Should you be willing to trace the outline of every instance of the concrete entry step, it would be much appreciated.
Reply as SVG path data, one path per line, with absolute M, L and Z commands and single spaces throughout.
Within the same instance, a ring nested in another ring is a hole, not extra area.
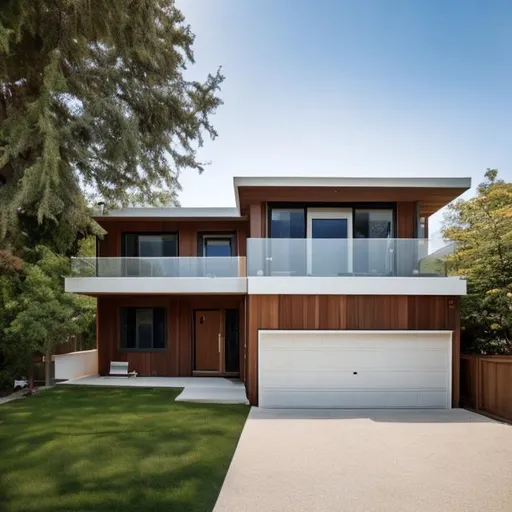
M 204 403 L 235 404 L 247 404 L 249 403 L 246 396 L 244 384 L 240 386 L 226 387 L 214 387 L 210 386 L 206 387 L 194 386 L 185 387 L 181 394 L 175 399 L 178 401 Z

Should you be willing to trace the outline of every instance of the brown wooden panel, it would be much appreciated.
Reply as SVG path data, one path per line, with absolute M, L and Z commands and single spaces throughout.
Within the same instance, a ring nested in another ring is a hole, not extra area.
M 461 375 L 464 379 L 462 388 L 463 392 L 463 404 L 469 406 L 482 413 L 512 422 L 512 356 L 492 356 L 464 355 L 461 358 L 464 370 Z M 472 401 L 466 400 L 467 388 L 476 393 L 476 397 Z M 469 363 L 475 364 L 476 370 L 469 373 L 465 370 Z
M 397 205 L 397 238 L 414 238 L 415 236 L 416 213 L 415 206 L 415 202 L 399 202 Z
M 197 310 L 195 313 L 195 329 L 194 370 L 201 371 L 220 371 L 220 359 L 221 353 L 219 345 L 219 337 L 221 336 L 222 310 Z
M 263 207 L 262 203 L 256 203 L 250 205 L 249 210 L 249 236 L 253 238 L 260 238 L 264 237 L 263 224 L 264 220 L 263 215 Z
M 408 329 L 408 296 L 347 296 L 347 329 Z
M 446 329 L 450 328 L 447 316 L 448 298 L 443 296 L 408 296 L 409 320 L 409 329 L 415 329 L 419 330 L 428 329 L 432 329 L 434 324 L 436 329 Z
M 248 303 L 247 366 L 246 385 L 249 400 L 251 404 L 257 404 L 258 396 L 258 329 L 275 329 L 279 328 L 279 297 L 276 295 L 249 295 L 247 299 Z
M 453 335 L 453 377 L 454 381 L 452 385 L 454 405 L 458 403 L 459 353 L 458 298 L 429 296 L 393 296 L 289 295 L 249 295 L 248 300 L 248 342 L 246 386 L 250 403 L 257 406 L 258 384 L 258 330 L 263 329 L 296 329 L 407 330 L 453 330 Z

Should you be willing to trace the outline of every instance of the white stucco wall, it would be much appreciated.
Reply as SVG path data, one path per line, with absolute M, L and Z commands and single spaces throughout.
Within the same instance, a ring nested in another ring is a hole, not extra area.
M 97 349 L 92 349 L 94 350 L 83 351 L 53 356 L 55 367 L 55 379 L 60 380 L 68 380 L 98 374 L 98 356 Z

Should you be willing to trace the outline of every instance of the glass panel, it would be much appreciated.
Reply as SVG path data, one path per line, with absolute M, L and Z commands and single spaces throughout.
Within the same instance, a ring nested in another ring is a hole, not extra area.
M 271 238 L 305 238 L 305 218 L 303 209 L 271 209 Z
M 125 308 L 121 310 L 121 328 L 122 332 L 121 337 L 121 348 L 132 349 L 136 348 L 135 319 L 136 317 L 135 312 L 136 310 L 132 308 Z
M 231 239 L 205 239 L 205 256 L 210 257 L 231 257 Z
M 388 243 L 378 241 L 381 239 L 389 239 L 392 237 L 393 219 L 393 210 L 377 209 L 379 210 L 361 209 L 356 209 L 354 218 L 355 234 L 355 238 L 359 239 L 364 238 L 370 239 L 367 243 L 355 244 L 354 249 L 354 270 L 356 274 L 383 275 L 388 275 L 391 271 L 389 254 L 390 248 Z
M 342 275 L 349 272 L 348 244 L 347 240 L 348 236 L 348 220 L 345 218 L 311 218 L 311 234 L 312 238 L 317 240 L 311 245 L 311 255 L 310 274 L 315 275 Z
M 239 331 L 238 310 L 234 309 L 225 311 L 225 370 L 228 372 L 239 372 Z
M 342 219 L 334 218 L 330 219 L 326 218 L 312 218 L 312 238 L 329 239 L 346 239 L 348 234 L 348 223 L 347 219 Z
M 355 234 L 355 238 L 389 238 L 393 236 L 392 228 L 393 226 L 393 210 L 379 209 L 380 210 L 356 209 L 354 218 Z
M 305 216 L 304 209 L 271 209 L 271 237 L 280 249 L 272 252 L 272 257 L 267 259 L 267 271 L 272 273 L 272 275 L 292 275 L 297 272 L 304 273 L 306 269 L 306 258 L 305 247 L 303 244 L 293 247 L 286 243 L 279 243 L 278 239 L 304 239 L 306 235 Z
M 176 235 L 141 235 L 138 237 L 139 243 L 139 252 L 138 256 L 143 257 L 172 257 L 176 256 Z
M 152 348 L 153 342 L 153 309 L 136 309 L 136 330 L 137 348 L 141 349 L 148 348 Z
M 122 245 L 122 256 L 127 257 L 133 257 L 137 256 L 138 248 L 138 235 L 134 234 L 123 234 L 124 242 Z
M 305 276 L 309 274 L 326 275 L 343 275 L 348 271 L 348 275 L 357 274 L 356 268 L 359 263 L 356 255 L 366 255 L 367 259 L 362 268 L 368 268 L 369 264 L 380 265 L 372 275 L 379 276 L 447 276 L 446 257 L 454 253 L 455 243 L 447 243 L 442 240 L 414 239 L 394 239 L 390 238 L 370 239 L 266 239 L 249 238 L 247 245 L 247 276 L 271 276 L 276 275 Z M 294 255 L 294 259 L 283 258 L 282 253 Z M 313 253 L 317 260 L 311 258 Z
M 165 339 L 166 341 L 165 330 L 166 332 L 165 313 L 165 309 L 161 308 L 155 308 L 153 311 L 154 335 L 153 342 L 153 348 L 157 349 L 161 349 L 165 348 L 166 344 Z

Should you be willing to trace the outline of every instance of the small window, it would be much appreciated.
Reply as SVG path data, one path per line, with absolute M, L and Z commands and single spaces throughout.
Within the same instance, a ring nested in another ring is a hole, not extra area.
M 121 311 L 121 348 L 128 350 L 158 350 L 165 349 L 166 344 L 165 329 L 165 308 L 123 308 Z

